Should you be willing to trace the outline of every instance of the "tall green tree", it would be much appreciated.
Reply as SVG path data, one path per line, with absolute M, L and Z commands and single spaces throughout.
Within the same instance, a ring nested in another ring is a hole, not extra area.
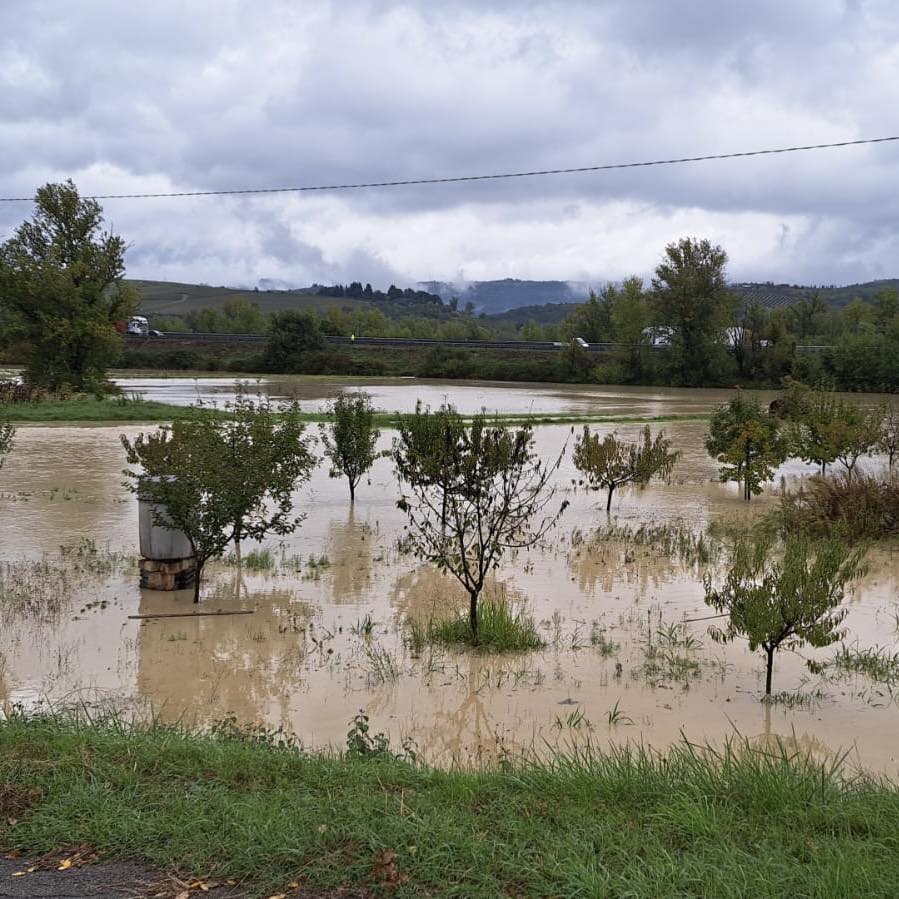
M 726 283 L 727 254 L 722 248 L 704 239 L 683 238 L 677 242 L 667 245 L 662 262 L 657 266 L 653 280 L 657 322 L 673 329 L 672 348 L 672 373 L 680 384 L 691 386 L 718 383 L 727 361 L 724 333 L 730 319 L 730 312 L 734 302 Z
M 777 467 L 785 461 L 788 455 L 789 443 L 781 433 L 777 420 L 757 402 L 739 394 L 727 404 L 716 410 L 711 419 L 709 433 L 706 439 L 706 450 L 721 464 L 720 477 L 722 481 L 736 481 L 742 483 L 744 500 L 749 501 L 752 495 L 761 493 L 761 483 L 771 479 Z
M 140 433 L 133 441 L 122 435 L 121 439 L 130 469 L 125 470 L 127 488 L 160 506 L 156 523 L 182 531 L 190 543 L 195 559 L 194 602 L 199 602 L 202 574 L 207 561 L 221 556 L 230 542 L 244 538 L 260 540 L 270 533 L 284 535 L 292 532 L 306 516 L 293 513 L 295 487 L 307 480 L 316 462 L 306 437 L 298 405 L 275 411 L 267 401 L 242 397 L 224 410 L 227 418 L 202 405 L 193 406 L 190 415 L 150 433 Z
M 606 512 L 610 511 L 614 490 L 629 483 L 643 488 L 654 478 L 669 478 L 677 460 L 679 453 L 670 451 L 670 442 L 661 431 L 653 440 L 649 426 L 644 427 L 641 443 L 630 443 L 620 440 L 617 434 L 613 432 L 601 438 L 599 434 L 591 433 L 589 426 L 584 426 L 583 433 L 575 443 L 573 457 L 574 465 L 584 474 L 588 490 L 607 490 Z
M 412 415 L 398 415 L 393 455 L 402 493 L 397 506 L 407 514 L 410 549 L 420 558 L 455 576 L 469 595 L 469 619 L 472 642 L 478 643 L 478 601 L 489 573 L 497 568 L 505 554 L 535 545 L 556 522 L 568 504 L 564 501 L 557 510 L 549 510 L 555 491 L 550 482 L 563 457 L 545 461 L 535 449 L 532 426 L 528 425 L 513 429 L 489 420 L 485 413 L 477 414 L 468 425 L 450 405 L 433 412 L 418 407 Z
M 136 306 L 136 295 L 124 282 L 124 238 L 103 230 L 102 207 L 94 200 L 82 198 L 73 182 L 48 183 L 36 191 L 34 217 L 19 226 L 12 237 L 0 246 L 0 305 L 14 339 L 19 341 L 25 352 L 23 378 L 29 383 L 52 389 L 68 386 L 76 390 L 103 390 L 107 370 L 120 356 L 123 342 L 114 325 L 128 317 Z
M 798 648 L 807 643 L 815 647 L 823 647 L 838 641 L 845 633 L 838 628 L 848 612 L 842 605 L 847 584 L 863 573 L 864 546 L 852 550 L 838 534 L 818 543 L 805 536 L 787 537 L 781 559 L 772 539 L 744 540 L 736 544 L 728 571 L 722 584 L 716 587 L 710 573 L 705 578 L 705 602 L 729 619 L 724 627 L 711 629 L 711 635 L 717 642 L 729 642 L 739 636 L 748 639 L 750 650 L 763 649 L 766 659 L 765 694 L 771 695 L 774 654 L 783 646 Z
M 568 340 L 579 337 L 589 343 L 610 342 L 613 338 L 612 331 L 611 310 L 617 290 L 611 283 L 603 289 L 600 295 L 591 290 L 586 301 L 578 306 L 563 323 L 562 330 Z
M 628 383 L 640 383 L 647 374 L 644 332 L 650 323 L 650 309 L 642 279 L 635 275 L 624 279 L 612 302 L 610 314 L 614 342 L 619 345 L 615 352 L 616 359 L 619 361 L 624 379 Z
M 375 413 L 368 393 L 342 393 L 329 405 L 328 410 L 333 420 L 329 423 L 319 425 L 325 455 L 330 461 L 329 477 L 346 477 L 349 486 L 350 502 L 354 503 L 356 487 L 364 475 L 369 471 L 379 455 L 376 448 L 381 433 L 375 424 Z
M 309 351 L 321 349 L 325 344 L 317 318 L 310 313 L 293 310 L 285 310 L 272 314 L 269 324 L 269 334 L 264 355 L 265 364 L 271 370 L 278 372 L 289 372 L 299 365 L 301 355 Z M 356 334 L 365 333 L 355 329 Z

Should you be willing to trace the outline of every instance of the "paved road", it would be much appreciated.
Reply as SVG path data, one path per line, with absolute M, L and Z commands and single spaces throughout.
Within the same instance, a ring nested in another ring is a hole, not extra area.
M 75 867 L 60 872 L 54 865 L 46 869 L 39 868 L 28 874 L 30 864 L 21 860 L 0 859 L 0 898 L 9 899 L 40 899 L 44 897 L 59 899 L 90 897 L 94 899 L 118 899 L 148 896 L 160 893 L 164 896 L 177 896 L 176 885 L 172 883 L 166 884 L 164 879 L 158 874 L 128 863 L 105 863 Z M 223 897 L 225 893 L 212 893 L 213 898 Z

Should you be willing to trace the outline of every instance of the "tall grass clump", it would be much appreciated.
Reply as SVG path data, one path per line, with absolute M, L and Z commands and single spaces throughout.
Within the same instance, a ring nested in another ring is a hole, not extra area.
M 797 489 L 783 494 L 778 515 L 782 529 L 787 533 L 805 533 L 815 536 L 826 536 L 839 526 L 853 542 L 899 536 L 899 473 L 878 477 L 857 472 L 852 478 L 843 474 L 827 477 L 814 476 Z
M 880 647 L 872 647 L 861 649 L 857 646 L 850 647 L 843 645 L 835 657 L 833 663 L 836 668 L 842 671 L 864 674 L 872 680 L 889 685 L 896 683 L 899 679 L 899 652 L 895 653 Z
M 528 650 L 542 648 L 545 644 L 538 632 L 533 618 L 522 609 L 514 609 L 511 603 L 504 598 L 482 600 L 479 613 L 480 617 L 477 644 L 473 640 L 468 615 L 458 615 L 444 620 L 432 621 L 425 625 L 410 623 L 410 644 L 419 648 L 425 643 L 436 643 L 450 646 L 462 644 L 475 645 L 484 649 L 499 652 Z

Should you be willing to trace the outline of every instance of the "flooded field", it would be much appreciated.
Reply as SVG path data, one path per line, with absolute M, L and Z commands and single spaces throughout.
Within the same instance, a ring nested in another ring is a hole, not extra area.
M 709 638 L 701 577 L 717 560 L 688 548 L 670 555 L 626 536 L 626 528 L 671 526 L 672 533 L 700 533 L 710 521 L 758 514 L 775 502 L 780 479 L 789 484 L 808 470 L 791 462 L 764 496 L 747 508 L 732 485 L 721 485 L 702 445 L 706 423 L 682 421 L 663 425 L 682 457 L 671 484 L 617 492 L 609 520 L 601 498 L 574 489 L 570 452 L 557 479 L 571 504 L 545 546 L 506 562 L 487 592 L 508 598 L 535 617 L 545 648 L 507 655 L 412 646 L 409 622 L 430 620 L 465 599 L 453 582 L 399 552 L 402 524 L 390 462 L 380 460 L 350 509 L 345 482 L 329 479 L 323 464 L 297 498 L 308 518 L 287 540 L 244 545 L 244 571 L 224 561 L 213 566 L 203 594 L 205 610 L 251 610 L 247 615 L 139 620 L 128 616 L 193 610 L 190 594 L 140 591 L 137 576 L 137 516 L 134 498 L 120 485 L 124 460 L 118 434 L 136 434 L 142 427 L 22 427 L 0 478 L 0 701 L 30 706 L 81 701 L 207 725 L 230 716 L 292 731 L 308 746 L 343 746 L 350 719 L 362 709 L 395 742 L 413 740 L 421 757 L 439 763 L 464 762 L 591 739 L 597 745 L 632 740 L 660 748 L 680 739 L 719 741 L 735 734 L 765 742 L 776 734 L 818 754 L 847 751 L 852 764 L 899 774 L 899 711 L 890 688 L 858 674 L 810 673 L 804 660 L 829 661 L 839 646 L 777 655 L 774 690 L 786 693 L 776 705 L 760 703 L 764 663 L 742 643 L 720 646 Z M 380 408 L 410 408 L 416 395 L 438 405 L 446 392 L 466 412 L 483 406 L 500 411 L 598 411 L 637 416 L 704 412 L 727 397 L 727 392 L 453 385 L 366 385 Z M 899 651 L 899 559 L 881 549 L 851 597 L 847 643 Z M 154 399 L 189 402 L 190 381 L 127 384 Z M 570 429 L 553 425 L 538 429 L 538 446 L 548 455 L 559 450 Z M 337 382 L 306 380 L 302 399 L 313 409 L 333 393 Z M 201 381 L 204 394 L 233 391 L 233 383 Z M 276 383 L 272 395 L 289 395 L 285 382 Z M 627 424 L 618 431 L 633 436 L 639 427 Z M 618 532 L 596 532 L 612 522 Z
M 414 379 L 353 379 L 325 377 L 273 376 L 241 381 L 249 392 L 266 394 L 276 400 L 297 400 L 305 411 L 321 411 L 327 403 L 342 391 L 361 388 L 371 395 L 375 408 L 388 411 L 413 411 L 417 400 L 434 408 L 449 400 L 463 413 L 470 414 L 485 408 L 491 413 L 510 414 L 540 413 L 545 414 L 584 414 L 650 417 L 704 415 L 731 398 L 733 391 L 722 389 L 656 388 L 642 387 L 472 381 L 457 382 Z M 187 406 L 198 401 L 222 403 L 235 399 L 235 380 L 227 377 L 175 378 L 114 378 L 124 392 L 146 399 Z M 883 401 L 883 395 L 846 395 L 853 402 L 875 405 Z M 745 391 L 766 403 L 778 395 L 772 391 Z

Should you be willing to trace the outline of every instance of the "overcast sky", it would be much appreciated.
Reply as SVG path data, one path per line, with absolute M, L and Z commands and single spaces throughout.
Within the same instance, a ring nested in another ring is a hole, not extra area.
M 45 181 L 72 178 L 84 193 L 244 188 L 446 176 L 632 161 L 899 134 L 899 9 L 894 0 L 643 0 L 446 2 L 183 0 L 125 3 L 113 0 L 0 0 L 0 196 L 29 195 Z M 600 282 L 634 273 L 649 276 L 666 243 L 686 235 L 709 237 L 727 248 L 731 279 L 840 284 L 899 275 L 899 147 L 899 143 L 771 157 L 498 182 L 267 197 L 104 201 L 108 222 L 129 241 L 128 272 L 135 277 L 247 285 L 265 277 L 296 285 L 357 279 L 383 286 L 427 279 L 557 278 Z M 0 239 L 31 212 L 28 204 L 1 203 Z

